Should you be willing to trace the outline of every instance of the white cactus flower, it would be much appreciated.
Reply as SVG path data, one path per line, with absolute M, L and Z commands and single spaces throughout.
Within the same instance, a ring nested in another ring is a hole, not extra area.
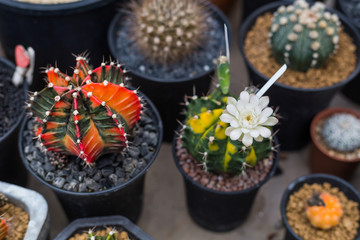
M 231 125 L 225 130 L 225 134 L 230 137 L 231 140 L 239 140 L 247 147 L 253 144 L 253 138 L 260 143 L 264 138 L 268 138 L 271 136 L 271 132 L 268 126 L 273 126 L 278 123 L 278 119 L 273 116 L 273 109 L 267 106 L 269 103 L 269 99 L 266 95 L 260 98 L 252 93 L 251 95 L 246 91 L 241 92 L 238 102 L 234 97 L 228 97 L 226 109 L 220 117 L 220 120 Z

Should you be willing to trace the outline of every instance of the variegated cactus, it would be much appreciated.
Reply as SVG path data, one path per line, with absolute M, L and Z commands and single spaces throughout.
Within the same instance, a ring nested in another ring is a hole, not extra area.
M 289 6 L 280 6 L 275 13 L 269 35 L 269 41 L 273 55 L 280 64 L 286 63 L 292 69 L 300 71 L 306 71 L 311 68 L 321 67 L 331 55 L 336 53 L 339 41 L 339 30 L 340 22 L 338 16 L 327 11 L 324 4 L 318 2 L 312 5 L 303 0 L 297 0 Z
M 128 132 L 140 118 L 141 108 L 141 103 L 136 91 L 129 90 L 124 87 L 125 72 L 120 65 L 112 62 L 108 65 L 102 62 L 101 66 L 93 70 L 88 64 L 84 57 L 76 57 L 77 63 L 72 76 L 64 74 L 57 68 L 52 67 L 46 70 L 48 84 L 41 92 L 35 92 L 29 97 L 28 107 L 41 125 L 36 134 L 37 138 L 47 150 L 57 152 L 68 155 L 75 155 L 83 159 L 86 163 L 90 164 L 103 154 L 117 152 L 125 148 L 128 144 L 127 137 Z
M 9 232 L 9 227 L 5 219 L 1 217 L 0 218 L 0 240 L 1 240 L 5 239 Z
M 268 157 L 273 149 L 271 142 L 271 137 L 266 138 L 262 138 L 259 132 L 257 136 L 253 135 L 257 141 L 251 141 L 250 145 L 246 140 L 247 134 L 241 134 L 237 136 L 229 135 L 231 128 L 231 124 L 222 121 L 222 114 L 226 113 L 229 108 L 225 105 L 234 99 L 228 92 L 230 83 L 229 63 L 225 57 L 220 57 L 217 71 L 219 84 L 216 90 L 208 96 L 199 97 L 194 96 L 190 102 L 186 101 L 187 108 L 185 124 L 183 127 L 181 137 L 183 145 L 196 160 L 203 164 L 204 168 L 209 171 L 217 173 L 228 173 L 239 174 L 248 166 L 255 166 L 258 160 L 262 160 Z M 252 115 L 251 111 L 256 110 L 261 112 L 262 108 L 256 109 L 246 109 L 242 112 L 247 123 L 259 121 L 255 119 L 249 119 Z M 257 130 L 255 125 L 253 131 Z

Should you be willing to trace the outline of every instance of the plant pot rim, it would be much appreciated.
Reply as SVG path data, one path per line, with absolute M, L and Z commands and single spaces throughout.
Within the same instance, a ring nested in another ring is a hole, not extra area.
M 29 163 L 24 154 L 23 143 L 23 133 L 27 123 L 31 119 L 25 119 L 22 124 L 20 129 L 18 145 L 20 156 L 22 161 L 26 168 L 31 174 L 33 176 L 42 183 L 54 191 L 63 194 L 73 195 L 80 196 L 97 196 L 111 193 L 119 190 L 124 188 L 129 185 L 140 177 L 146 173 L 155 160 L 160 150 L 162 143 L 163 127 L 161 118 L 159 113 L 155 106 L 149 98 L 144 94 L 140 91 L 138 91 L 138 94 L 143 97 L 146 103 L 153 112 L 156 120 L 156 126 L 158 129 L 158 136 L 157 138 L 158 144 L 150 160 L 147 164 L 145 168 L 144 168 L 135 176 L 123 184 L 105 190 L 93 192 L 77 192 L 65 190 L 61 188 L 56 187 L 46 181 L 35 173 L 31 168 Z
M 101 226 L 105 226 L 109 225 L 113 226 L 120 226 L 124 227 L 127 231 L 136 237 L 143 240 L 152 240 L 152 238 L 135 224 L 125 217 L 120 215 L 114 215 L 110 216 L 104 216 L 94 217 L 80 218 L 73 221 L 66 226 L 53 240 L 66 240 L 73 235 L 67 236 L 67 234 L 74 234 L 79 229 L 83 228 L 100 227 L 98 222 L 101 222 Z
M 18 186 L 14 184 L 9 183 L 0 181 L 0 192 L 6 195 L 10 200 L 15 205 L 23 209 L 29 216 L 28 229 L 27 229 L 23 240 L 36 240 L 34 239 L 29 239 L 35 235 L 38 237 L 35 239 L 45 239 L 43 235 L 47 233 L 50 229 L 50 224 L 49 220 L 50 218 L 48 210 L 48 206 L 47 202 L 41 194 L 33 190 Z M 43 210 L 39 212 L 38 204 L 43 206 Z M 38 223 L 42 223 L 41 227 Z
M 172 146 L 172 152 L 174 161 L 176 166 L 185 179 L 191 182 L 192 184 L 205 191 L 210 192 L 214 194 L 225 195 L 234 195 L 247 193 L 259 188 L 269 180 L 275 173 L 277 167 L 279 163 L 279 154 L 280 148 L 279 148 L 275 151 L 271 152 L 273 153 L 273 162 L 270 170 L 264 179 L 263 178 L 260 182 L 249 188 L 244 189 L 239 191 L 231 191 L 229 192 L 221 191 L 210 189 L 204 186 L 197 182 L 186 173 L 185 172 L 179 162 L 177 155 L 176 147 L 178 138 L 177 134 L 175 134 L 173 139 Z M 275 136 L 273 142 L 276 147 L 279 143 L 277 137 Z M 179 126 L 177 133 L 180 129 L 180 127 Z
M 0 8 L 4 8 L 5 10 L 23 14 L 27 15 L 40 16 L 68 15 L 73 13 L 76 14 L 94 9 L 95 8 L 103 6 L 111 2 L 113 2 L 116 0 L 82 0 L 74 2 L 54 4 L 38 4 L 34 3 L 22 2 L 14 0 L 0 0 Z
M 319 173 L 321 174 L 310 174 L 299 177 L 292 181 L 288 186 L 282 196 L 280 208 L 281 216 L 284 224 L 287 230 L 294 236 L 296 236 L 297 240 L 302 240 L 293 230 L 291 226 L 289 224 L 287 220 L 286 213 L 287 197 L 290 196 L 290 192 L 293 191 L 294 187 L 299 184 L 301 183 L 305 184 L 306 182 L 305 181 L 309 179 L 319 179 L 321 180 L 317 183 L 322 183 L 329 179 L 335 182 L 339 182 L 341 186 L 342 185 L 345 185 L 349 190 L 355 194 L 358 199 L 360 199 L 360 194 L 351 184 L 344 180 L 338 177 L 331 175 L 327 174 L 323 174 Z M 332 187 L 340 187 L 338 186 L 332 185 Z M 343 192 L 341 189 L 340 190 Z
M 11 135 L 20 124 L 25 114 L 25 108 L 22 108 L 22 110 L 18 117 L 18 118 L 14 124 L 11 127 L 4 135 L 0 136 L 0 143 L 2 142 Z M 0 63 L 2 63 L 7 67 L 12 70 L 15 71 L 15 66 L 13 63 L 6 59 L 2 57 L 0 57 Z M 25 95 L 28 90 L 28 86 L 25 80 L 24 83 L 18 88 L 22 88 L 22 89 Z
M 185 82 L 204 77 L 211 74 L 215 71 L 216 67 L 215 65 L 207 71 L 205 71 L 201 74 L 192 77 L 188 77 L 168 79 L 156 77 L 142 73 L 136 69 L 132 68 L 132 66 L 128 66 L 126 63 L 122 63 L 130 70 L 130 73 L 137 77 L 155 82 L 162 83 L 178 83 Z M 208 1 L 195 0 L 198 1 L 211 11 L 209 12 L 214 16 L 216 16 L 215 19 L 221 19 L 223 24 L 227 26 L 228 33 L 229 45 L 231 45 L 232 37 L 231 25 L 228 19 L 222 11 L 217 7 Z M 117 53 L 116 46 L 116 42 L 113 36 L 116 31 L 118 22 L 123 16 L 121 12 L 118 12 L 115 16 L 111 22 L 108 31 L 108 44 L 110 51 L 115 58 Z M 223 29 L 220 30 L 223 31 Z M 143 55 L 138 55 L 141 56 Z
M 278 7 L 282 5 L 290 5 L 291 2 L 283 0 L 282 1 L 278 1 L 267 4 L 259 8 L 250 15 L 249 15 L 241 26 L 240 31 L 238 37 L 238 45 L 242 56 L 246 64 L 260 77 L 267 83 L 268 78 L 258 71 L 247 58 L 244 49 L 244 41 L 246 37 L 248 32 L 247 27 L 253 22 L 255 22 L 258 17 L 268 12 L 273 12 Z M 284 84 L 283 83 L 275 82 L 274 85 L 290 90 L 304 92 L 319 92 L 339 87 L 344 85 L 357 76 L 360 71 L 360 57 L 356 55 L 357 59 L 356 67 L 348 77 L 342 81 L 337 83 L 330 86 L 323 87 L 317 88 L 299 88 Z M 357 29 L 349 22 L 348 18 L 338 11 L 330 8 L 326 8 L 326 10 L 332 13 L 336 13 L 338 15 L 342 25 L 351 30 L 353 34 L 352 39 L 353 43 L 360 42 L 360 35 Z
M 359 157 L 355 159 L 349 160 L 330 155 L 328 153 L 322 144 L 319 143 L 316 139 L 315 134 L 316 136 L 315 129 L 319 121 L 323 119 L 326 119 L 331 116 L 335 114 L 342 113 L 348 113 L 354 116 L 360 120 L 360 112 L 353 109 L 342 107 L 336 107 L 334 108 L 328 108 L 320 112 L 315 116 L 311 122 L 310 130 L 310 134 L 312 142 L 319 151 L 323 154 L 330 158 L 338 161 L 351 163 L 354 162 L 358 162 L 360 161 L 360 157 Z

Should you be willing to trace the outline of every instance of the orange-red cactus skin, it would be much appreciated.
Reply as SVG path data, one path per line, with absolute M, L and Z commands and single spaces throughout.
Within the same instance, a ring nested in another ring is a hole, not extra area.
M 9 228 L 7 223 L 5 219 L 4 218 L 0 218 L 0 240 L 6 239 L 4 238 L 8 235 L 9 231 Z
M 316 198 L 320 201 L 320 204 L 309 204 L 309 199 L 306 210 L 306 214 L 310 222 L 314 227 L 325 230 L 329 229 L 335 226 L 339 223 L 343 213 L 342 207 L 340 202 L 338 198 L 326 192 L 320 194 L 314 193 L 313 199 Z
M 63 73 L 57 68 L 50 67 L 46 72 L 47 76 L 48 86 L 39 92 L 36 92 L 30 97 L 28 106 L 41 125 L 36 133 L 37 137 L 43 146 L 48 150 L 70 155 L 75 155 L 81 158 L 88 163 L 95 161 L 98 157 L 106 153 L 118 152 L 126 147 L 128 143 L 126 136 L 129 129 L 131 129 L 140 118 L 141 108 L 141 103 L 136 91 L 130 90 L 124 87 L 125 76 L 121 66 L 112 62 L 108 65 L 104 63 L 99 67 L 93 70 L 88 64 L 84 57 L 76 57 L 77 63 L 72 76 Z

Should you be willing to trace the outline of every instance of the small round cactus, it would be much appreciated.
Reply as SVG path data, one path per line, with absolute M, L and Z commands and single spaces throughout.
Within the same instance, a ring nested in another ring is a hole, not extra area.
M 115 233 L 118 233 L 114 230 L 112 230 L 105 236 L 96 236 L 92 230 L 89 230 L 88 233 L 88 240 L 130 240 L 130 238 L 128 236 L 127 232 L 123 231 L 120 233 L 118 239 L 115 235 Z
M 325 121 L 321 131 L 322 138 L 323 138 L 326 145 L 331 148 L 338 151 L 343 152 L 348 152 L 353 151 L 360 148 L 360 120 L 351 114 L 345 113 L 338 113 L 340 114 L 335 114 L 329 118 Z
M 285 63 L 291 68 L 298 71 L 306 71 L 311 68 L 321 67 L 331 55 L 337 52 L 339 40 L 339 30 L 340 22 L 338 16 L 325 10 L 325 5 L 317 2 L 311 6 L 304 0 L 296 0 L 293 5 L 285 6 L 280 6 L 274 15 L 269 35 L 269 41 L 273 56 L 281 64 Z
M 205 170 L 217 173 L 223 173 L 240 174 L 248 166 L 252 167 L 259 161 L 269 157 L 271 150 L 272 152 L 271 134 L 269 127 L 262 127 L 258 122 L 266 124 L 268 117 L 272 114 L 272 110 L 266 108 L 266 113 L 262 112 L 268 102 L 266 97 L 258 99 L 259 106 L 256 106 L 256 101 L 255 96 L 248 93 L 241 93 L 239 103 L 228 93 L 229 82 L 229 65 L 225 57 L 220 57 L 217 73 L 220 84 L 214 92 L 207 96 L 198 97 L 193 95 L 190 102 L 186 101 L 187 110 L 185 124 L 182 131 L 181 138 L 184 146 L 193 157 L 203 165 Z M 230 120 L 230 124 L 225 121 L 232 118 L 230 115 L 235 105 L 230 106 L 229 102 L 239 106 L 242 105 L 243 112 L 239 116 L 239 121 L 235 120 L 239 125 L 243 124 L 242 133 L 233 127 Z M 248 101 L 244 102 L 240 101 L 245 94 Z M 268 134 L 267 138 L 262 136 L 264 132 Z
M 319 193 L 314 191 L 312 198 L 308 199 L 307 204 L 306 211 L 306 215 L 310 222 L 313 226 L 320 229 L 325 230 L 329 229 L 338 225 L 340 221 L 343 214 L 343 210 L 340 201 L 337 197 L 330 194 L 326 192 Z
M 143 55 L 155 63 L 168 64 L 180 61 L 191 55 L 192 52 L 202 45 L 206 39 L 205 33 L 207 29 L 207 23 L 206 19 L 208 14 L 205 10 L 200 1 L 186 0 L 169 1 L 163 0 L 145 0 L 139 1 L 133 0 L 130 4 L 130 12 L 128 20 L 130 24 L 130 35 L 136 46 L 140 50 Z

